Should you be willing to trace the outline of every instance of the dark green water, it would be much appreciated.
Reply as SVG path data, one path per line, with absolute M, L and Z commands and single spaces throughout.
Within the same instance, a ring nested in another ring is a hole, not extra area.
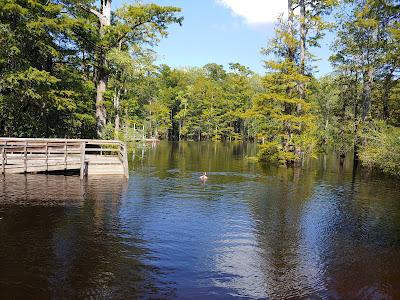
M 400 299 L 400 180 L 353 170 L 348 160 L 342 170 L 335 156 L 322 157 L 307 164 L 301 169 L 263 167 L 244 158 L 255 154 L 254 145 L 198 143 L 161 143 L 157 147 L 135 152 L 129 181 L 116 177 L 95 177 L 81 183 L 78 176 L 41 175 L 17 175 L 0 178 L 0 299 L 136 299 L 140 298 L 223 299 L 235 298 L 264 299 Z M 203 184 L 198 178 L 202 171 L 209 171 L 209 180 Z

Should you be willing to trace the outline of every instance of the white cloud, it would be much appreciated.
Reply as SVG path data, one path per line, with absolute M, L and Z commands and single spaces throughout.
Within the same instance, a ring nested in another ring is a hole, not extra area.
M 276 22 L 279 15 L 286 12 L 287 8 L 287 0 L 215 0 L 220 4 L 230 9 L 234 14 L 244 18 L 247 23 L 254 25 L 272 23 Z

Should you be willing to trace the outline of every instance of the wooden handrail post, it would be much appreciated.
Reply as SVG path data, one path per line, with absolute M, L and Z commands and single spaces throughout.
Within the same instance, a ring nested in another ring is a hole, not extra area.
M 5 164 L 7 164 L 7 154 L 6 153 L 7 141 L 5 141 L 4 151 L 5 153 Z
M 83 179 L 85 175 L 85 150 L 86 146 L 85 142 L 82 142 L 81 145 L 81 162 L 80 175 L 80 179 Z
M 5 168 L 6 158 L 5 160 L 6 154 L 6 148 L 4 148 L 6 147 L 2 148 L 2 155 L 1 153 L 2 159 L 2 174 L 5 175 Z
M 124 152 L 123 153 L 123 157 L 124 161 L 123 161 L 125 177 L 128 178 L 129 178 L 129 170 L 128 159 L 127 148 L 126 144 L 123 144 L 123 148 Z
M 27 159 L 28 161 L 27 152 L 27 141 L 25 141 L 24 152 L 24 159 L 25 173 L 27 173 L 27 166 L 28 164 Z
M 67 146 L 67 141 L 65 141 L 65 149 L 64 153 L 65 157 L 64 160 L 65 158 L 65 170 L 67 170 L 67 157 L 68 153 Z
M 45 156 L 46 166 L 46 172 L 48 172 L 48 142 L 46 142 L 45 151 L 45 155 L 46 157 Z

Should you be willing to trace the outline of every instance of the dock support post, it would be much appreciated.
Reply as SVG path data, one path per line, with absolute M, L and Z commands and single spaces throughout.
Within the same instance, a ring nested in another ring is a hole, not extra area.
M 2 160 L 2 174 L 5 175 L 5 168 L 6 158 L 6 154 L 5 150 L 6 151 L 5 147 L 3 148 L 2 149 L 2 154 L 1 152 Z
M 45 159 L 46 163 L 46 172 L 50 171 L 48 169 L 48 142 L 46 142 L 45 151 L 45 155 L 46 155 Z
M 7 158 L 6 150 L 7 146 L 7 141 L 5 141 L 5 145 L 4 150 L 5 154 L 4 158 L 5 156 L 4 161 L 5 159 L 4 164 L 5 165 L 8 163 Z
M 25 141 L 24 152 L 24 161 L 25 173 L 27 173 L 27 164 L 28 166 L 27 158 L 28 160 L 27 155 L 27 141 Z
M 129 178 L 129 170 L 128 159 L 127 146 L 125 142 L 124 145 L 124 151 L 123 155 L 124 159 L 123 165 L 124 163 L 124 173 L 126 174 L 124 174 L 126 178 Z
M 68 147 L 67 141 L 65 141 L 65 148 L 64 152 L 65 158 L 65 170 L 66 170 L 68 169 L 67 164 Z
M 81 145 L 81 162 L 80 175 L 80 179 L 82 180 L 86 174 L 85 175 L 86 170 L 85 165 L 85 151 L 86 146 L 85 142 L 82 142 Z

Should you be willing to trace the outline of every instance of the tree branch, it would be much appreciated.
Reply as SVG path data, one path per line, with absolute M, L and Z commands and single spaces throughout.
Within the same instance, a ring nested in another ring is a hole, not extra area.
M 91 13 L 98 17 L 100 21 L 102 20 L 104 16 L 99 12 L 98 11 L 81 4 L 78 4 L 80 7 L 86 11 Z

